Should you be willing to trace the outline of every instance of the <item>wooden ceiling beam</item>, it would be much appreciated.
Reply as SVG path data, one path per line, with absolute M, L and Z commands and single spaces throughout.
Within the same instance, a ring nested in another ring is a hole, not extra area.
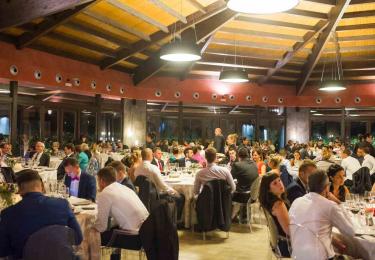
M 258 82 L 258 83 L 263 84 L 269 80 L 273 75 L 290 61 L 295 55 L 297 53 L 306 47 L 307 44 L 314 40 L 316 35 L 320 34 L 328 25 L 328 22 L 326 21 L 321 20 L 316 26 L 316 30 L 313 32 L 309 32 L 304 35 L 304 41 L 302 42 L 298 42 L 293 46 L 292 51 L 288 51 L 284 56 L 282 59 L 277 62 L 275 67 L 269 70 L 268 69 L 267 75 L 261 78 Z
M 295 29 L 308 30 L 312 31 L 314 30 L 314 26 L 307 25 L 303 24 L 289 22 L 277 21 L 270 20 L 262 18 L 245 16 L 244 15 L 240 15 L 235 18 L 236 21 L 239 21 L 251 23 L 255 23 L 269 25 L 281 27 L 286 27 Z
M 85 14 L 94 19 L 112 27 L 131 34 L 139 38 L 147 41 L 151 41 L 150 36 L 140 31 L 129 26 L 124 23 L 120 23 L 116 21 L 112 20 L 106 16 L 99 14 L 99 13 L 86 10 L 84 13 Z
M 90 1 L 84 4 L 68 10 L 62 12 L 46 19 L 42 22 L 36 26 L 36 30 L 31 32 L 26 32 L 19 36 L 17 40 L 16 47 L 19 49 L 26 47 L 45 35 L 52 31 L 59 26 L 63 24 L 80 13 L 96 4 L 102 0 L 97 0 L 95 1 Z
M 204 6 L 201 4 L 196 0 L 187 0 L 187 1 L 202 13 L 206 13 Z
M 225 9 L 225 10 L 214 15 L 208 19 L 204 20 L 200 22 L 195 25 L 195 32 L 191 29 L 182 32 L 181 36 L 182 40 L 192 41 L 192 43 L 199 43 L 218 30 L 221 26 L 235 17 L 237 13 L 229 9 Z M 168 63 L 160 59 L 159 51 L 157 53 L 143 64 L 136 69 L 133 79 L 133 84 L 137 85 L 154 75 L 164 67 Z
M 156 6 L 164 11 L 170 15 L 176 18 L 183 23 L 187 24 L 187 20 L 186 17 L 181 14 L 170 7 L 166 4 L 160 0 L 148 0 Z
M 20 0 L 4 1 L 0 1 L 0 32 L 7 28 L 16 26 L 24 24 L 29 22 L 37 18 L 48 16 L 57 13 L 61 12 L 92 1 L 93 0 L 63 0 L 65 1 L 57 0 L 27 0 L 29 1 Z
M 285 13 L 298 16 L 308 17 L 312 18 L 321 19 L 327 20 L 328 19 L 328 15 L 325 13 L 316 12 L 312 11 L 297 9 L 293 9 L 283 12 Z
M 293 47 L 285 45 L 275 44 L 271 43 L 257 42 L 246 41 L 236 40 L 234 43 L 234 39 L 224 39 L 214 38 L 211 43 L 214 44 L 230 46 L 233 46 L 233 50 L 234 48 L 235 43 L 237 47 L 244 47 L 262 49 L 280 50 L 283 51 L 292 51 Z
M 161 31 L 156 32 L 150 36 L 151 42 L 143 40 L 137 42 L 133 44 L 130 49 L 126 48 L 125 49 L 121 48 L 116 54 L 117 57 L 115 59 L 111 58 L 104 59 L 101 64 L 101 69 L 106 69 L 110 67 L 123 60 L 125 60 L 130 57 L 137 53 L 141 52 L 148 48 L 154 44 L 159 42 L 171 36 L 175 29 L 173 28 L 177 28 L 179 30 L 175 33 L 178 33 L 204 20 L 209 18 L 227 8 L 221 3 L 216 3 L 216 2 L 206 7 L 207 13 L 202 15 L 200 12 L 195 13 L 187 17 L 189 23 L 185 24 L 181 22 L 177 22 L 177 23 L 170 26 L 169 27 L 170 32 L 167 34 Z
M 375 27 L 375 23 L 367 23 L 363 24 L 348 25 L 338 26 L 337 27 L 336 31 L 342 31 L 353 30 L 370 29 L 374 29 Z
M 126 4 L 117 0 L 107 0 L 108 3 L 117 8 L 128 13 L 133 16 L 138 18 L 141 20 L 146 22 L 163 31 L 167 33 L 169 32 L 168 27 L 164 25 L 158 21 L 142 13 Z
M 268 32 L 260 31 L 245 29 L 241 29 L 229 27 L 223 27 L 218 31 L 222 33 L 237 34 L 248 36 L 255 36 L 264 38 L 279 39 L 288 40 L 299 41 L 303 41 L 303 37 L 301 36 L 290 35 L 286 34 L 273 33 Z
M 335 31 L 337 26 L 343 15 L 345 11 L 349 5 L 351 0 L 338 0 L 336 6 L 331 10 L 330 15 L 329 23 L 327 27 L 323 31 L 318 38 L 318 39 L 312 50 L 312 52 L 309 56 L 307 61 L 304 66 L 302 72 L 299 82 L 297 85 L 297 95 L 300 95 L 303 91 L 312 72 L 314 68 L 318 62 L 329 39 L 331 32 Z
M 130 49 L 131 45 L 125 40 L 115 37 L 110 34 L 97 29 L 88 24 L 76 22 L 77 21 L 71 21 L 68 23 L 64 24 L 64 27 L 66 27 L 73 30 L 83 32 L 105 40 L 111 42 L 115 43 L 115 44 L 120 46 L 121 48 L 125 48 Z

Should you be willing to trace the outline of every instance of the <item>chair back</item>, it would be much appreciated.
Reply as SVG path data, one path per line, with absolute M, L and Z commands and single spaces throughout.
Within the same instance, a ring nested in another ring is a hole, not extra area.
M 74 230 L 66 226 L 58 225 L 52 225 L 43 228 L 37 231 L 30 236 L 27 241 L 24 248 L 23 253 L 23 260 L 62 260 L 77 259 L 74 253 L 73 245 L 75 244 L 75 235 Z
M 351 193 L 359 194 L 363 194 L 366 192 L 364 191 L 369 191 L 373 188 L 372 187 L 370 172 L 368 167 L 361 167 L 359 170 L 354 173 L 353 174 L 353 184 L 351 188 Z
M 150 212 L 153 207 L 154 204 L 155 206 L 155 202 L 159 200 L 159 195 L 155 186 L 147 177 L 143 176 L 138 176 L 135 181 L 134 184 L 138 189 L 138 195 L 140 199 L 143 203 L 149 212 Z
M 261 177 L 257 177 L 253 182 L 251 185 L 250 190 L 250 196 L 251 202 L 253 202 L 257 201 L 259 196 L 259 192 Z
M 280 255 L 281 255 L 278 248 L 279 233 L 275 222 L 273 218 L 269 212 L 265 209 L 263 209 L 265 216 L 269 232 L 269 240 L 271 248 L 274 252 L 279 254 Z

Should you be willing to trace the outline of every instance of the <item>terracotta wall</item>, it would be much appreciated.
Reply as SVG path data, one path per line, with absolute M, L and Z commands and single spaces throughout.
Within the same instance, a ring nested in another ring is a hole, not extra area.
M 300 96 L 296 96 L 294 86 L 268 85 L 260 86 L 251 83 L 245 84 L 226 84 L 214 79 L 188 79 L 184 81 L 167 77 L 154 77 L 137 86 L 133 86 L 130 76 L 124 73 L 112 70 L 102 71 L 96 66 L 31 49 L 18 50 L 12 45 L 0 41 L 0 82 L 7 83 L 11 80 L 18 80 L 20 85 L 29 86 L 37 85 L 55 89 L 64 89 L 73 93 L 94 94 L 98 93 L 114 97 L 122 97 L 131 99 L 154 100 L 173 102 L 183 101 L 185 103 L 247 105 L 302 107 L 332 107 L 355 106 L 375 106 L 375 84 L 351 85 L 346 91 L 330 94 L 320 92 L 314 87 L 310 87 Z M 71 82 L 79 78 L 79 86 L 66 87 L 65 83 L 68 78 Z M 12 75 L 9 68 L 15 64 L 18 69 L 18 75 Z M 33 73 L 37 70 L 41 72 L 41 78 L 36 80 Z M 61 83 L 56 82 L 55 78 L 58 73 L 64 78 Z M 93 80 L 97 84 L 95 89 L 90 87 Z M 111 90 L 106 90 L 109 85 Z M 321 100 L 319 104 L 316 99 Z M 213 99 L 214 94 L 217 98 Z

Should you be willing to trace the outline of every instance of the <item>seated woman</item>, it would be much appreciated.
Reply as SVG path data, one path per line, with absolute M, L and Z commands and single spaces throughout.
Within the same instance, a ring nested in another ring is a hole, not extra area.
M 291 161 L 291 165 L 292 167 L 296 167 L 299 168 L 299 167 L 303 162 L 302 158 L 301 160 L 301 155 L 299 151 L 295 151 L 293 155 L 293 159 Z
M 88 155 L 85 153 L 81 146 L 82 145 L 76 145 L 75 148 L 77 159 L 78 160 L 81 171 L 86 171 L 89 161 Z
M 193 155 L 192 159 L 197 160 L 195 161 L 199 161 L 197 162 L 202 166 L 206 165 L 206 159 L 201 155 L 202 147 L 199 145 L 197 145 L 193 147 Z
M 177 163 L 177 161 L 179 158 L 179 150 L 178 146 L 173 146 L 172 149 L 172 153 L 169 158 L 169 163 Z
M 276 173 L 279 177 L 281 173 L 280 170 L 280 165 L 282 161 L 282 158 L 280 156 L 276 155 L 272 156 L 271 156 L 268 161 L 268 166 L 272 169 L 266 174 Z
M 252 158 L 255 162 L 257 166 L 258 170 L 258 174 L 262 176 L 265 175 L 266 171 L 266 163 L 265 165 L 263 154 L 261 150 L 259 149 L 254 149 L 252 152 Z
M 60 146 L 59 142 L 56 141 L 52 143 L 52 147 L 51 156 L 61 157 L 65 156 L 63 154 L 63 152 L 64 151 L 60 150 Z
M 328 149 L 324 149 L 322 153 L 322 159 L 319 161 L 318 161 L 316 165 L 319 170 L 327 171 L 330 166 L 335 163 L 331 160 L 332 155 L 330 151 Z
M 262 208 L 268 212 L 272 217 L 277 227 L 278 233 L 279 233 L 278 248 L 282 257 L 290 257 L 289 249 L 286 237 L 289 235 L 289 219 L 288 210 L 289 206 L 286 198 L 286 194 L 284 186 L 278 174 L 274 173 L 270 173 L 262 177 L 259 193 L 259 201 Z
M 344 185 L 345 177 L 345 173 L 343 167 L 337 164 L 333 164 L 327 169 L 327 174 L 329 178 L 331 183 L 330 188 L 330 192 L 341 202 L 345 202 L 345 198 L 348 193 L 349 195 L 349 191 L 348 188 Z

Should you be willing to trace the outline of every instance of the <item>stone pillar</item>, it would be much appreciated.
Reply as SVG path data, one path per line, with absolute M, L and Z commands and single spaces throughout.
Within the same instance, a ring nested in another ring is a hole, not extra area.
M 287 108 L 286 127 L 286 141 L 289 140 L 297 141 L 301 143 L 306 143 L 309 141 L 310 137 L 310 109 L 308 108 Z
M 146 133 L 147 109 L 147 101 L 139 100 L 135 100 L 125 99 L 123 109 L 124 109 L 123 114 L 123 127 L 124 135 L 123 143 L 129 146 L 140 145 L 140 146 L 145 144 Z

